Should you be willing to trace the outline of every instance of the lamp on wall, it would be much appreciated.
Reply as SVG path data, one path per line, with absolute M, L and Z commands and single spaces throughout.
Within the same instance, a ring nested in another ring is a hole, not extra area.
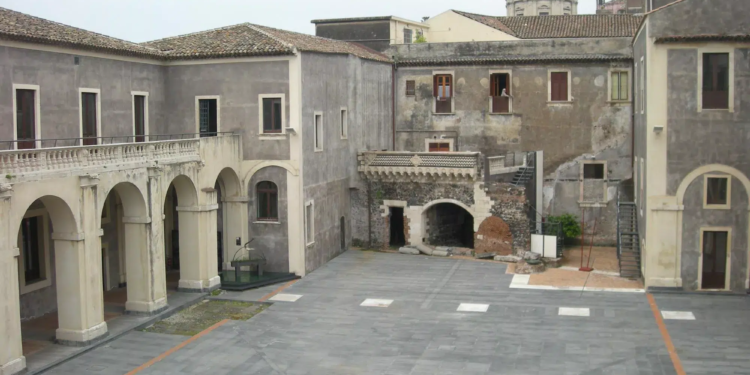
M 659 134 L 664 130 L 664 127 L 662 126 L 654 126 L 653 129 L 654 133 Z
M 296 129 L 292 127 L 289 127 L 285 128 L 286 133 L 287 133 L 291 135 L 297 135 Z

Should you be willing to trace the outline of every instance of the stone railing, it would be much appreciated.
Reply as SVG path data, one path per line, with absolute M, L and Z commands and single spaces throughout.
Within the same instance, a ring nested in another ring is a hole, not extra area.
M 527 164 L 528 153 L 524 152 L 509 152 L 504 155 L 494 156 L 487 157 L 487 166 L 486 168 L 489 176 L 494 176 L 509 173 L 514 173 Z
M 369 177 L 391 179 L 397 179 L 401 177 L 411 179 L 416 177 L 429 178 L 467 179 L 474 180 L 480 179 L 482 174 L 482 158 L 480 153 L 476 152 L 405 152 L 373 151 L 371 152 L 363 152 L 358 155 L 358 171 Z
M 69 170 L 106 168 L 110 170 L 145 165 L 156 162 L 164 164 L 193 161 L 200 161 L 200 139 L 188 139 L 183 140 L 152 142 L 53 148 L 0 151 L 0 174 L 5 175 L 31 174 Z

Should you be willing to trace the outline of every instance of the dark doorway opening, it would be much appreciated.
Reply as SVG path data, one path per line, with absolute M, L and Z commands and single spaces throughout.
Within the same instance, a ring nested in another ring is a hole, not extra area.
M 702 276 L 701 289 L 726 289 L 726 276 L 728 245 L 728 232 L 724 231 L 705 231 L 703 234 L 703 253 Z
M 342 216 L 340 219 L 340 237 L 341 235 L 340 242 L 341 250 L 344 251 L 346 250 L 346 240 L 345 217 Z
M 404 227 L 404 212 L 403 208 L 399 207 L 390 207 L 390 236 L 389 245 L 394 246 L 402 246 L 406 244 L 405 238 Z
M 427 239 L 429 244 L 437 246 L 446 246 L 455 247 L 474 248 L 474 227 L 473 216 L 463 208 L 457 205 L 449 203 L 440 203 L 428 209 L 426 216 L 428 228 Z

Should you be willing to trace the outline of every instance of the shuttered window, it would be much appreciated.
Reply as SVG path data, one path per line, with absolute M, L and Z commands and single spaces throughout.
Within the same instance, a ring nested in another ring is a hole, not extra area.
M 506 73 L 497 73 L 491 74 L 490 85 L 490 95 L 492 98 L 492 113 L 510 113 L 510 76 Z
M 134 105 L 134 128 L 135 142 L 144 142 L 146 133 L 145 126 L 145 117 L 146 115 L 145 110 L 146 100 L 146 96 L 140 95 L 133 95 Z
M 568 72 L 551 72 L 550 76 L 551 82 L 551 90 L 550 101 L 568 101 Z
M 82 117 L 82 136 L 84 145 L 95 145 L 98 143 L 97 110 L 97 93 L 83 92 L 81 98 L 82 107 L 81 111 Z
M 281 98 L 265 98 L 262 100 L 263 106 L 263 133 L 282 133 L 282 117 Z
M 414 80 L 407 80 L 406 83 L 406 96 L 415 96 L 416 93 L 415 92 L 416 87 L 415 82 Z
M 429 145 L 429 152 L 450 152 L 450 143 L 446 142 L 430 142 Z
M 705 109 L 729 109 L 729 53 L 707 53 L 703 55 L 703 76 L 702 107 Z
M 433 94 L 436 99 L 436 106 L 435 113 L 452 113 L 452 103 L 451 99 L 453 94 L 452 75 L 448 74 L 439 74 L 434 76 Z
M 36 91 L 27 89 L 16 89 L 16 117 L 17 141 L 17 149 L 31 149 L 35 148 L 36 144 L 35 140 L 36 136 L 35 131 L 36 122 L 35 115 L 35 101 Z

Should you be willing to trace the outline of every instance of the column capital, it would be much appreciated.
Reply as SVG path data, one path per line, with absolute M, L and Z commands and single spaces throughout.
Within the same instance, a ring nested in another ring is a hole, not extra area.
M 1 200 L 5 200 L 10 199 L 11 196 L 13 192 L 13 185 L 9 183 L 0 183 L 0 198 Z
M 238 196 L 236 197 L 222 197 L 222 202 L 227 203 L 248 203 L 250 199 L 246 196 Z
M 218 204 L 208 204 L 210 205 L 198 206 L 180 206 L 176 207 L 176 211 L 181 212 L 206 212 L 218 210 L 219 206 Z
M 129 216 L 125 216 L 122 218 L 122 222 L 126 224 L 147 224 L 151 223 L 151 217 L 146 216 L 142 217 Z
M 84 188 L 85 187 L 93 187 L 99 184 L 99 175 L 97 174 L 85 174 L 87 175 L 79 176 L 80 187 Z
M 151 178 L 155 178 L 153 179 L 160 177 L 163 171 L 163 167 L 159 166 L 153 166 L 147 168 L 148 172 L 148 177 Z
M 54 232 L 51 237 L 53 240 L 68 241 L 82 241 L 86 238 L 83 232 L 74 232 L 70 233 L 58 232 Z

